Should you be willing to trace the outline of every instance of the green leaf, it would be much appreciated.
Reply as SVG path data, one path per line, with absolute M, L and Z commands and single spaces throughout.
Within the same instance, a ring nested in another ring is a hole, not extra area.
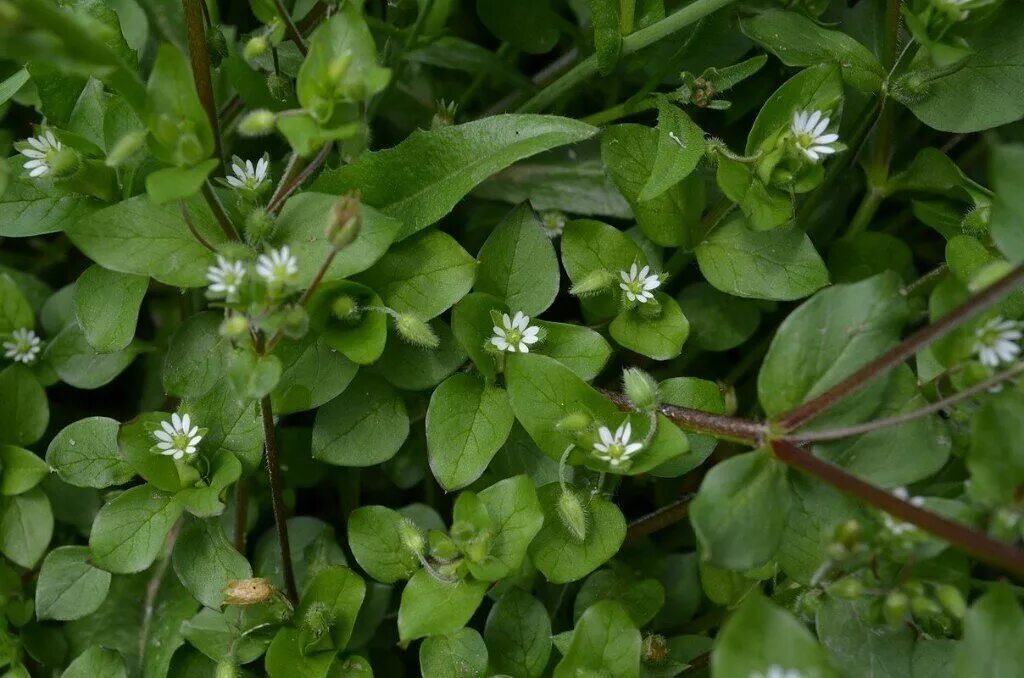
M 429 637 L 420 645 L 419 656 L 421 674 L 425 678 L 464 678 L 485 676 L 488 664 L 488 649 L 479 633 L 471 628 L 464 628 L 450 634 Z
M 210 175 L 220 162 L 216 159 L 212 158 L 190 167 L 170 167 L 150 173 L 146 177 L 146 192 L 153 203 L 159 205 L 173 201 L 186 199 L 198 194 Z
M 415 554 L 404 546 L 402 536 L 402 526 L 405 519 L 397 511 L 381 506 L 365 506 L 356 509 L 350 516 L 348 522 L 348 537 L 350 549 L 359 565 L 373 578 L 385 584 L 408 578 L 419 568 L 420 564 Z
M 33 568 L 46 551 L 52 537 L 54 522 L 50 501 L 41 488 L 37 487 L 29 491 L 15 496 L 0 497 L 0 553 L 16 564 L 28 569 Z
M 298 261 L 299 269 L 295 283 L 301 287 L 308 287 L 333 248 L 324 235 L 324 228 L 331 216 L 331 211 L 338 200 L 337 196 L 303 191 L 287 201 L 274 223 L 273 242 L 278 246 L 287 245 Z M 402 226 L 401 222 L 367 206 L 363 206 L 361 212 L 361 226 L 359 234 L 353 242 L 337 253 L 323 277 L 324 281 L 340 280 L 362 272 L 379 260 L 389 248 Z
M 165 544 L 165 537 L 183 511 L 182 503 L 173 496 L 157 490 L 148 485 L 141 485 L 127 490 L 103 506 L 95 520 L 89 540 L 89 547 L 92 555 L 91 562 L 98 567 L 113 573 L 126 573 L 141 572 L 151 565 Z
M 986 399 L 974 415 L 971 429 L 973 433 L 966 459 L 966 463 L 971 475 L 969 495 L 991 506 L 1000 506 L 1014 501 L 1024 480 L 1024 403 L 1024 395 L 1015 391 L 1010 392 Z
M 50 182 L 43 182 L 15 175 L 5 191 L 0 192 L 0 237 L 27 237 L 64 231 L 102 206 L 99 201 L 80 194 L 68 193 L 57 188 Z
M 330 525 L 317 518 L 306 516 L 299 516 L 287 519 L 290 550 L 297 585 L 300 591 L 304 589 L 308 582 L 321 570 L 336 565 L 346 565 L 345 555 L 336 541 L 334 530 Z M 283 566 L 281 560 L 281 550 L 277 531 L 271 527 L 258 542 L 253 560 L 254 575 L 268 578 L 280 590 L 284 590 Z
M 469 292 L 474 280 L 476 262 L 452 237 L 439 231 L 431 230 L 395 245 L 371 268 L 359 276 L 358 280 L 380 294 L 387 306 L 400 313 L 409 313 L 422 320 L 429 320 L 446 310 Z
M 580 325 L 542 321 L 534 321 L 543 331 L 543 342 L 537 345 L 536 350 L 540 353 L 556 360 L 572 370 L 581 379 L 588 381 L 593 379 L 601 373 L 612 354 L 612 348 L 602 335 L 588 327 Z
M 180 533 L 175 543 L 172 555 L 172 564 L 177 577 L 194 598 L 209 608 L 220 609 L 224 601 L 224 590 L 229 581 L 252 577 L 252 570 L 244 555 L 240 554 L 228 540 L 219 520 L 195 520 Z
M 1003 4 L 987 21 L 975 23 L 964 36 L 972 51 L 952 68 L 929 68 L 928 60 L 922 60 L 923 67 L 911 69 L 893 84 L 894 96 L 903 103 L 923 122 L 931 127 L 946 132 L 968 133 L 993 128 L 1024 118 L 1024 101 L 1012 94 L 1024 86 L 1024 35 L 1016 29 L 1024 20 L 1024 6 L 1014 3 Z
M 991 153 L 990 172 L 993 189 L 996 194 L 991 213 L 990 230 L 993 241 L 1003 255 L 1015 263 L 1024 262 L 1024 200 L 1017 188 L 1024 179 L 1024 146 L 1018 144 L 994 146 Z
M 44 352 L 44 359 L 49 362 L 62 381 L 76 388 L 85 389 L 96 389 L 111 382 L 132 363 L 139 352 L 139 346 L 130 345 L 126 348 L 108 353 L 100 353 L 90 345 L 83 331 L 76 322 L 65 327 L 47 346 Z
M 550 0 L 524 0 L 514 3 L 506 3 L 499 0 L 476 0 L 476 11 L 482 23 L 498 38 L 532 54 L 544 54 L 554 47 L 559 37 L 558 16 L 553 10 Z
M 8 496 L 21 494 L 31 489 L 40 483 L 51 472 L 48 464 L 31 451 L 12 445 L 0 444 L 0 495 Z
M 168 285 L 183 287 L 201 287 L 207 285 L 206 270 L 215 263 L 214 254 L 192 236 L 177 205 L 156 206 L 145 196 L 138 196 L 92 213 L 65 228 L 73 243 L 95 262 L 112 271 L 151 277 Z M 207 205 L 197 201 L 188 201 L 188 208 L 194 226 L 206 241 L 216 246 L 224 241 L 224 237 Z
M 13 364 L 0 371 L 0 402 L 6 403 L 0 410 L 0 443 L 8 443 L 21 446 L 33 444 L 43 436 L 49 420 L 49 406 L 45 391 L 30 369 L 20 364 Z
M 323 331 L 325 341 L 348 359 L 360 365 L 372 364 L 382 356 L 387 340 L 387 314 L 380 309 L 384 306 L 382 299 L 374 292 L 363 285 L 347 281 L 338 281 L 322 284 L 308 305 L 311 326 Z M 351 316 L 342 319 L 336 316 L 331 307 L 341 299 L 348 305 L 354 305 L 359 309 L 375 309 L 354 311 Z
M 199 100 L 192 72 L 188 60 L 176 47 L 165 44 L 160 47 L 148 82 L 146 96 L 147 124 L 152 142 L 149 148 L 159 160 L 172 165 L 193 165 L 210 157 L 214 150 L 215 143 L 210 121 Z
M 690 341 L 698 348 L 709 351 L 727 351 L 741 345 L 755 333 L 760 323 L 761 313 L 757 303 L 723 293 L 703 282 L 697 282 L 686 287 L 675 297 L 690 323 Z
M 493 320 L 492 313 L 504 313 L 508 311 L 507 306 L 499 299 L 490 295 L 478 292 L 472 292 L 459 301 L 452 311 L 452 329 L 454 336 L 485 380 L 493 383 L 498 372 L 496 355 L 487 348 L 493 333 Z
M 0 275 L 0 335 L 6 335 L 15 330 L 22 329 L 32 329 L 35 325 L 35 321 L 33 309 L 11 276 L 5 273 Z
M 551 306 L 557 295 L 559 287 L 559 268 L 553 245 L 543 230 L 529 205 L 522 204 L 511 211 L 495 228 L 482 247 L 477 257 L 479 264 L 474 290 L 492 295 L 504 301 L 510 309 L 532 316 L 538 315 Z
M 163 385 L 167 394 L 185 397 L 199 397 L 209 392 L 225 373 L 229 353 L 227 340 L 220 335 L 219 328 L 222 318 L 220 314 L 211 311 L 191 315 L 173 334 L 164 360 Z
M 289 626 L 281 626 L 266 652 L 265 665 L 267 675 L 271 678 L 285 678 L 298 675 L 310 678 L 326 678 L 335 658 L 335 652 L 305 653 L 302 632 Z
M 701 547 L 702 558 L 715 566 L 734 571 L 742 571 L 763 565 L 775 555 L 784 532 L 791 503 L 791 496 L 785 466 L 762 451 L 755 451 L 731 457 L 713 467 L 702 482 L 700 489 L 690 508 L 689 517 Z
M 1013 675 L 1024 663 L 1024 649 L 1017 640 L 1024 631 L 1024 614 L 1013 592 L 1005 585 L 997 585 L 974 603 L 968 611 L 963 623 L 963 639 L 956 650 L 954 675 L 959 678 L 982 675 Z
M 104 648 L 95 644 L 77 657 L 68 667 L 61 676 L 61 678 L 93 678 L 97 676 L 104 676 L 104 678 L 127 678 L 128 674 L 123 657 L 115 650 Z
M 43 562 L 36 587 L 35 600 L 37 618 L 65 621 L 81 618 L 94 612 L 106 598 L 111 579 L 110 573 L 93 567 L 89 562 L 89 548 L 78 546 L 65 546 L 52 550 Z
M 275 414 L 286 414 L 314 409 L 333 399 L 350 387 L 357 370 L 357 365 L 345 357 L 330 345 L 328 337 L 310 332 L 303 339 L 282 341 L 273 353 L 281 360 L 282 372 L 278 385 L 272 394 L 272 404 Z
M 742 219 L 734 219 L 716 230 L 696 247 L 695 251 L 701 272 L 711 285 L 721 291 L 739 297 L 785 301 L 800 299 L 809 295 L 828 284 L 828 270 L 807 235 L 795 227 L 781 227 L 766 231 L 750 230 Z
M 232 659 L 239 664 L 245 664 L 256 660 L 264 654 L 271 639 L 254 632 L 265 621 L 258 615 L 251 615 L 242 607 L 227 607 L 224 612 L 204 607 L 193 617 L 185 622 L 182 627 L 182 634 L 190 644 L 212 660 L 218 662 L 228 659 Z
M 397 392 L 383 380 L 372 375 L 360 374 L 341 395 L 328 403 L 318 411 L 313 429 L 312 448 L 313 458 L 335 465 L 363 467 L 381 463 L 393 457 L 409 434 L 409 420 L 404 403 Z
M 866 605 L 829 597 L 818 610 L 816 616 L 816 630 L 821 643 L 830 654 L 835 664 L 847 674 L 860 672 L 866 666 L 870 666 L 873 676 L 894 678 L 912 675 L 911 665 L 915 641 L 913 632 L 906 625 L 895 631 L 868 624 L 866 620 L 868 613 Z
M 643 304 L 638 308 L 624 311 L 615 318 L 609 327 L 609 332 L 614 340 L 623 347 L 656 360 L 668 360 L 678 356 L 689 333 L 689 323 L 675 300 L 660 291 L 654 291 L 654 300 L 659 305 L 655 315 L 651 316 Z
M 688 176 L 695 170 L 705 151 L 705 142 L 703 130 L 695 124 L 683 110 L 664 99 L 658 99 L 658 130 L 657 148 L 649 177 L 636 199 L 640 201 L 648 201 L 657 197 Z
M 830 388 L 896 343 L 908 314 L 906 298 L 900 293 L 901 284 L 897 275 L 888 273 L 854 284 L 835 286 L 821 291 L 790 314 L 777 331 L 758 375 L 758 392 L 762 405 L 769 416 L 775 417 Z M 866 402 L 867 414 L 876 406 L 880 390 L 886 387 L 883 379 L 868 387 L 874 390 L 873 402 Z
M 337 170 L 325 172 L 313 185 L 314 190 L 340 194 L 356 189 L 361 190 L 363 201 L 404 222 L 398 238 L 404 238 L 434 223 L 444 216 L 481 181 L 519 160 L 552 148 L 581 141 L 596 134 L 597 128 L 569 119 L 552 116 L 528 115 L 496 115 L 465 124 L 415 132 L 394 148 L 362 155 L 354 162 Z
M 569 678 L 582 675 L 607 675 L 625 678 L 635 678 L 640 675 L 641 643 L 641 633 L 625 609 L 616 601 L 604 600 L 590 607 L 580 618 L 572 633 L 571 639 L 562 659 L 555 668 L 554 678 Z
M 613 569 L 602 569 L 589 576 L 578 592 L 574 605 L 574 619 L 577 624 L 583 614 L 592 606 L 603 600 L 611 600 L 621 604 L 637 627 L 644 627 L 652 620 L 665 603 L 665 589 L 659 581 L 653 578 L 641 579 L 631 572 L 623 572 Z
M 748 676 L 753 673 L 768 674 L 771 667 L 827 678 L 833 678 L 839 675 L 831 665 L 826 654 L 805 626 L 790 614 L 757 593 L 747 598 L 729 618 L 716 638 L 711 657 L 711 670 L 715 675 L 732 676 Z
M 661 146 L 659 131 L 641 125 L 623 124 L 608 128 L 602 135 L 602 158 L 612 178 L 633 209 L 637 222 L 644 234 L 655 243 L 664 246 L 679 246 L 691 244 L 694 228 L 700 219 L 705 200 L 703 179 L 696 175 L 689 181 L 685 175 L 675 180 L 675 170 L 667 175 L 658 174 L 658 182 L 648 189 L 657 174 L 665 169 L 656 164 Z M 677 144 L 677 152 L 684 157 L 675 159 L 686 169 L 691 160 Z M 646 190 L 652 198 L 641 200 L 640 196 Z
M 257 403 L 238 399 L 234 394 L 230 385 L 225 381 L 221 381 L 201 397 L 187 400 L 186 403 L 195 420 L 208 429 L 202 443 L 206 455 L 212 459 L 218 451 L 223 450 L 232 454 L 249 469 L 257 467 L 262 459 L 263 451 L 263 432 Z
M 783 84 L 766 102 L 756 118 L 748 136 L 745 153 L 753 156 L 766 141 L 770 141 L 779 131 L 790 129 L 795 112 L 807 110 L 820 110 L 826 113 L 832 118 L 838 120 L 843 97 L 843 84 L 839 68 L 834 64 L 821 63 L 801 71 Z
M 441 487 L 449 491 L 467 486 L 481 475 L 509 435 L 514 420 L 514 416 L 505 390 L 485 384 L 481 379 L 461 372 L 450 377 L 432 393 L 426 416 L 426 433 L 430 466 Z
M 844 79 L 852 87 L 866 93 L 878 92 L 886 75 L 881 65 L 869 49 L 853 38 L 839 31 L 824 28 L 802 14 L 780 10 L 768 10 L 742 21 L 741 26 L 744 33 L 789 66 L 809 67 L 833 60 L 840 68 Z
M 466 354 L 453 335 L 451 328 L 441 320 L 435 319 L 428 323 L 439 340 L 438 348 L 431 349 L 413 345 L 397 336 L 397 331 L 388 336 L 384 352 L 380 358 L 374 365 L 374 370 L 396 387 L 403 390 L 418 391 L 430 389 L 443 381 L 466 361 Z
M 361 606 L 365 595 L 366 586 L 362 579 L 348 568 L 335 566 L 323 569 L 314 576 L 303 591 L 301 603 L 296 611 L 296 619 L 308 619 L 309 612 L 313 606 L 320 607 L 330 628 L 330 636 L 335 650 L 342 651 L 348 644 Z
M 615 555 L 625 539 L 626 525 L 623 515 L 615 505 L 602 498 L 573 488 L 584 508 L 586 516 L 586 533 L 582 540 L 573 532 L 566 528 L 558 507 L 562 491 L 559 483 L 551 483 L 538 489 L 538 497 L 544 513 L 544 525 L 530 544 L 529 553 L 537 568 L 550 583 L 565 583 L 578 580 L 595 570 Z
M 140 306 L 148 286 L 148 277 L 114 272 L 94 265 L 85 270 L 75 284 L 73 300 L 75 315 L 89 345 L 99 353 L 110 353 L 126 348 L 134 337 Z
M 528 547 L 541 528 L 545 519 L 533 484 L 527 475 L 517 475 L 500 481 L 481 491 L 478 496 L 496 529 L 492 539 L 489 555 L 504 566 L 505 570 L 510 574 L 519 570 L 526 555 Z
M 489 585 L 485 582 L 466 580 L 455 583 L 441 582 L 425 570 L 419 570 L 411 578 L 402 593 L 398 617 L 398 628 L 401 641 L 406 642 L 422 637 L 448 634 L 460 629 L 467 623 L 482 601 Z
M 622 36 L 620 29 L 620 3 L 616 0 L 588 0 L 587 6 L 589 7 L 594 36 L 594 43 L 600 71 L 604 76 L 612 72 L 621 52 Z
M 353 3 L 342 6 L 325 22 L 318 27 L 309 40 L 309 51 L 299 70 L 296 85 L 296 93 L 303 108 L 314 112 L 323 124 L 331 117 L 324 113 L 333 108 L 333 102 L 355 102 L 366 101 L 382 90 L 390 80 L 390 70 L 379 66 L 376 45 L 363 17 L 360 5 Z M 344 60 L 346 65 L 337 76 L 339 60 Z
M 546 667 L 551 650 L 551 620 L 542 603 L 529 594 L 517 588 L 509 588 L 493 606 L 487 618 L 484 634 L 492 669 L 497 673 L 528 678 L 541 678 Z

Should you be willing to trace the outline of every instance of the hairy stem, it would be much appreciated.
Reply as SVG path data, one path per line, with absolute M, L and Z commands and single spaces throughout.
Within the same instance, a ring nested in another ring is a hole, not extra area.
M 947 314 L 934 323 L 915 332 L 889 351 L 870 362 L 856 372 L 823 393 L 799 406 L 781 418 L 777 426 L 783 431 L 791 431 L 806 423 L 845 398 L 856 392 L 877 377 L 903 362 L 931 343 L 944 336 L 990 307 L 1024 283 L 1024 266 L 1020 266 L 1004 277 Z
M 303 56 L 308 55 L 308 50 L 304 42 L 301 34 L 284 5 L 283 0 L 274 0 L 277 13 L 284 24 L 288 35 L 290 39 L 295 45 Z
M 660 405 L 657 411 L 685 430 L 698 433 L 710 434 L 716 437 L 757 446 L 762 444 L 767 433 L 767 427 L 763 423 L 687 408 L 669 405 Z M 625 394 L 606 390 L 601 391 L 622 410 L 629 411 L 633 408 Z
M 294 605 L 298 600 L 298 596 L 291 556 L 283 496 L 281 475 L 273 413 L 270 397 L 266 396 L 260 400 L 260 410 L 264 435 L 268 478 L 270 486 L 273 512 L 279 543 L 283 577 L 288 598 Z
M 222 146 L 216 102 L 213 89 L 210 58 L 206 38 L 204 11 L 203 7 L 205 0 L 182 0 L 188 44 L 194 80 L 198 95 L 209 120 L 213 133 L 215 148 L 215 156 L 219 162 L 223 164 Z
M 211 251 L 216 252 L 216 249 L 200 234 L 196 228 L 186 205 L 184 201 L 178 201 L 183 220 L 193 236 L 202 246 Z
M 775 440 L 770 444 L 775 456 L 782 462 L 874 507 L 882 510 L 899 519 L 913 524 L 925 531 L 946 541 L 957 548 L 984 562 L 1024 578 L 1024 551 L 993 539 L 987 535 L 896 497 L 886 490 L 864 481 L 842 469 L 823 460 L 787 441 Z
M 735 0 L 696 0 L 662 20 L 625 37 L 622 43 L 621 56 L 625 57 L 641 50 L 677 32 L 714 12 L 735 2 Z M 517 113 L 534 113 L 543 111 L 561 97 L 585 81 L 597 75 L 599 67 L 596 55 L 592 55 L 579 63 L 567 73 L 552 83 L 518 108 Z
M 201 191 L 203 196 L 216 219 L 221 229 L 229 240 L 240 240 L 240 235 L 228 216 L 223 206 L 209 182 L 208 181 L 203 184 Z
M 626 534 L 626 543 L 632 543 L 640 539 L 670 526 L 687 517 L 692 496 L 687 496 L 658 509 L 630 523 Z

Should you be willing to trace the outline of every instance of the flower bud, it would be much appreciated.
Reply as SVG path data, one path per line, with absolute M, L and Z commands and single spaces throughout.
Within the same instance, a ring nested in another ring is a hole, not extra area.
M 271 73 L 266 77 L 266 82 L 270 95 L 279 101 L 286 101 L 293 95 L 293 89 L 291 81 L 289 78 L 278 73 Z
M 300 627 L 315 639 L 322 638 L 330 629 L 330 610 L 327 605 L 319 601 L 314 601 L 306 610 L 299 621 Z
M 968 233 L 982 235 L 988 231 L 991 214 L 991 208 L 987 206 L 981 206 L 970 209 L 962 220 L 961 225 L 962 230 Z
M 643 411 L 652 411 L 659 405 L 658 386 L 652 377 L 644 371 L 637 368 L 626 368 L 623 373 L 623 382 L 624 392 L 633 406 L 637 409 Z
M 858 521 L 853 518 L 835 527 L 835 539 L 844 546 L 848 548 L 852 548 L 859 542 L 862 537 L 862 530 Z
M 309 317 L 306 309 L 302 306 L 296 304 L 291 306 L 286 312 L 284 318 L 284 331 L 287 336 L 294 338 L 299 338 L 304 336 L 308 329 L 309 323 Z
M 327 72 L 327 77 L 333 84 L 338 85 L 348 72 L 353 56 L 351 51 L 347 51 L 337 57 L 329 64 Z
M 570 434 L 578 434 L 587 430 L 593 422 L 592 418 L 589 414 L 582 412 L 574 412 L 564 417 L 555 425 L 556 429 L 562 432 Z
M 259 245 L 272 234 L 274 223 L 272 215 L 266 210 L 261 208 L 257 208 L 252 210 L 246 217 L 244 228 L 245 235 L 247 242 L 253 245 Z
M 447 102 L 442 99 L 437 103 L 430 127 L 434 129 L 453 125 L 458 106 L 455 102 Z
M 238 667 L 229 659 L 224 659 L 217 663 L 215 674 L 215 678 L 237 678 L 238 674 Z
M 930 598 L 924 595 L 916 595 L 911 600 L 911 609 L 915 617 L 919 619 L 927 619 L 941 614 L 942 610 L 938 604 Z
M 564 489 L 559 497 L 557 505 L 557 511 L 563 525 L 568 532 L 580 542 L 585 540 L 587 533 L 587 527 L 588 511 L 581 501 L 577 493 L 571 490 Z
M 275 126 L 277 117 L 275 113 L 266 109 L 259 109 L 249 113 L 239 122 L 238 131 L 242 136 L 251 137 L 263 136 L 272 132 Z
M 939 586 L 936 590 L 936 597 L 943 608 L 955 619 L 963 619 L 967 608 L 965 599 L 959 590 L 954 586 L 946 584 Z
M 901 591 L 893 591 L 887 595 L 884 602 L 883 611 L 886 622 L 892 628 L 898 628 L 904 623 L 909 607 L 909 599 L 907 595 Z
M 325 231 L 326 238 L 336 250 L 340 250 L 351 244 L 358 236 L 361 230 L 362 222 L 362 216 L 361 201 L 357 192 L 353 192 L 339 198 L 332 207 L 330 220 Z
M 399 533 L 400 539 L 404 547 L 414 554 L 421 555 L 424 551 L 426 544 L 423 534 L 415 524 L 407 518 L 404 518 L 399 525 Z
M 118 167 L 122 165 L 143 148 L 146 138 L 146 132 L 142 131 L 134 131 L 126 134 L 116 141 L 107 156 L 105 162 L 108 167 Z
M 243 58 L 247 61 L 251 61 L 266 53 L 270 46 L 267 37 L 262 36 L 256 36 L 248 40 L 243 50 Z
M 569 292 L 575 296 L 583 297 L 595 295 L 605 291 L 611 288 L 614 282 L 614 277 L 612 273 L 604 269 L 597 269 L 587 274 L 580 282 L 573 285 Z
M 249 333 L 249 324 L 248 320 L 244 315 L 238 314 L 232 314 L 221 323 L 219 330 L 220 335 L 228 339 L 238 339 Z
M 840 598 L 853 599 L 860 597 L 865 589 L 863 584 L 857 577 L 849 576 L 836 581 L 829 586 L 828 591 L 830 594 Z
M 65 146 L 60 150 L 56 151 L 52 151 L 48 154 L 46 159 L 50 167 L 51 174 L 56 178 L 67 178 L 75 174 L 81 166 L 81 159 L 78 153 L 73 149 Z
M 193 165 L 205 159 L 202 145 L 197 135 L 192 132 L 183 132 L 177 137 L 176 146 L 174 151 L 176 163 L 180 165 Z
M 243 606 L 262 603 L 269 601 L 277 594 L 277 589 L 265 578 L 250 578 L 249 579 L 233 580 L 229 581 L 223 592 L 224 596 L 223 604 L 228 605 Z
M 666 640 L 664 636 L 652 633 L 643 638 L 641 654 L 643 663 L 659 665 L 667 661 L 669 654 L 669 648 Z
M 213 25 L 206 35 L 207 48 L 210 56 L 211 63 L 214 67 L 218 67 L 221 63 L 229 54 L 227 42 L 224 35 L 219 26 Z
M 357 300 L 352 296 L 343 294 L 337 297 L 332 301 L 331 310 L 333 316 L 341 320 L 348 319 L 359 312 L 359 308 Z
M 438 337 L 428 323 L 411 314 L 399 314 L 395 319 L 396 328 L 401 338 L 411 344 L 425 348 L 435 348 L 439 345 L 440 341 Z

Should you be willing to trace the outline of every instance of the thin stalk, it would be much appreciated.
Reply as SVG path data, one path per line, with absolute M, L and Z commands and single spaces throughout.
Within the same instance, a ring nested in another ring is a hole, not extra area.
M 367 113 L 367 119 L 372 121 L 381 103 L 402 78 L 408 63 L 404 57 L 414 46 L 421 33 L 427 17 L 432 10 L 435 0 L 426 0 L 425 4 L 419 12 L 402 46 L 393 56 L 391 60 L 394 65 L 392 76 L 383 91 L 371 101 Z
M 634 28 L 635 6 L 637 0 L 620 0 L 620 34 L 624 36 L 628 35 L 633 32 Z
M 650 98 L 635 102 L 628 100 L 606 109 L 582 118 L 581 121 L 594 126 L 601 126 L 609 124 L 627 116 L 654 109 L 657 107 L 655 100 Z
M 925 531 L 944 540 L 975 558 L 1020 577 L 1024 577 L 1024 551 L 1013 546 L 993 539 L 987 535 L 896 497 L 888 491 L 867 482 L 787 441 L 777 440 L 770 443 L 776 459 L 874 507 L 882 510 L 903 521 L 911 523 Z
M 240 240 L 240 235 L 228 216 L 224 208 L 208 180 L 203 185 L 201 191 L 203 196 L 225 235 L 230 240 Z
M 660 21 L 623 38 L 621 57 L 633 54 L 679 31 L 712 13 L 735 2 L 735 0 L 697 0 Z M 516 109 L 519 113 L 542 112 L 558 99 L 585 81 L 597 75 L 599 71 L 598 59 L 595 54 L 579 63 L 571 70 Z
M 288 35 L 290 39 L 295 45 L 303 56 L 308 55 L 308 50 L 304 42 L 301 34 L 284 5 L 282 0 L 274 0 L 277 13 L 284 24 Z
M 658 412 L 686 431 L 712 435 L 716 437 L 757 446 L 762 444 L 768 432 L 766 425 L 762 423 L 693 409 L 669 405 L 659 405 Z M 624 411 L 632 411 L 632 407 L 628 399 L 624 394 L 602 389 L 603 394 Z
M 870 362 L 859 370 L 823 393 L 801 405 L 782 417 L 777 427 L 783 431 L 791 431 L 804 424 L 863 387 L 881 374 L 900 364 L 924 348 L 989 308 L 1024 283 L 1024 266 L 1019 266 L 1006 276 L 970 299 L 935 322 L 915 332 L 889 351 Z
M 178 204 L 184 221 L 192 235 L 202 246 L 211 251 L 216 252 L 216 250 L 197 230 L 191 218 L 190 214 L 184 201 L 179 201 Z
M 630 523 L 626 537 L 626 543 L 633 543 L 644 537 L 666 528 L 687 517 L 692 496 L 688 496 L 680 499 L 656 510 Z
M 180 519 L 174 525 L 166 537 L 163 557 L 157 562 L 147 583 L 144 602 L 143 615 L 139 637 L 139 657 L 145 656 L 151 628 L 157 606 L 157 601 L 161 587 L 171 561 L 173 549 L 182 526 Z
M 260 400 L 260 411 L 264 435 L 268 478 L 270 486 L 273 513 L 278 536 L 283 577 L 288 598 L 292 604 L 298 603 L 298 595 L 292 562 L 282 489 L 282 482 L 271 399 L 268 395 Z
M 317 272 L 309 287 L 304 291 L 297 303 L 302 307 L 306 306 L 311 297 L 322 281 L 327 271 L 333 262 L 339 250 L 333 247 Z M 276 331 L 275 333 L 267 343 L 264 352 L 268 353 L 272 352 L 284 337 L 284 333 L 283 328 Z
M 298 171 L 289 182 L 285 183 L 284 178 L 271 200 L 267 208 L 270 213 L 276 213 L 282 208 L 285 201 L 311 176 L 325 163 L 333 146 L 333 142 L 327 142 L 312 160 Z
M 796 443 L 820 442 L 837 440 L 907 423 L 947 409 L 1016 377 L 1024 372 L 1024 363 L 1020 363 L 958 393 L 953 394 L 921 408 L 901 414 L 856 425 L 782 436 L 780 439 Z
M 219 163 L 223 164 L 222 146 L 216 102 L 212 82 L 210 57 L 206 39 L 204 8 L 205 0 L 182 0 L 186 29 L 187 39 L 195 85 L 202 105 L 208 117 L 213 133 L 215 148 L 215 156 Z
M 906 286 L 900 292 L 906 297 L 910 298 L 928 295 L 935 287 L 948 273 L 948 266 L 943 263 Z
M 244 555 L 246 551 L 248 520 L 249 486 L 249 479 L 243 475 L 236 483 L 234 501 L 235 501 L 234 512 L 234 532 L 233 537 L 235 549 L 240 553 Z

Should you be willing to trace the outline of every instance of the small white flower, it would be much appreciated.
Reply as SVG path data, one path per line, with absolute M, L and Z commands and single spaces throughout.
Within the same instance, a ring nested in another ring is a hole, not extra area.
M 225 295 L 229 298 L 234 297 L 237 293 L 245 275 L 245 267 L 241 261 L 229 261 L 217 254 L 217 265 L 209 267 L 206 276 L 210 282 L 209 291 L 215 294 Z
M 785 669 L 777 665 L 772 665 L 764 672 L 755 671 L 749 674 L 749 678 L 803 678 L 804 674 L 800 671 L 795 669 Z
M 884 527 L 893 535 L 898 536 L 916 531 L 918 529 L 915 525 L 895 519 L 887 513 L 883 512 L 883 516 Z M 924 497 L 911 496 L 905 487 L 896 487 L 891 490 L 891 494 L 897 498 L 910 503 L 914 506 L 919 508 L 924 506 L 925 502 Z
M 234 188 L 241 189 L 256 190 L 268 176 L 269 164 L 266 158 L 260 158 L 255 165 L 251 160 L 246 160 L 243 165 L 238 162 L 232 163 L 232 170 L 235 176 L 229 176 L 225 179 L 228 184 Z
M 617 428 L 614 434 L 607 426 L 600 426 L 598 433 L 601 442 L 594 442 L 595 456 L 615 468 L 628 462 L 630 458 L 643 448 L 643 443 L 639 442 L 631 443 L 631 425 L 628 420 Z
M 11 333 L 11 340 L 3 342 L 4 356 L 17 362 L 29 364 L 34 362 L 41 350 L 41 339 L 31 330 L 27 328 L 18 328 Z
M 797 111 L 791 124 L 791 129 L 798 147 L 809 159 L 816 162 L 823 156 L 833 154 L 837 150 L 831 145 L 840 139 L 836 133 L 825 133 L 830 123 L 830 118 L 824 116 L 822 111 L 816 110 L 814 111 Z
M 62 150 L 62 144 L 55 137 L 51 131 L 47 131 L 38 137 L 31 137 L 25 140 L 31 147 L 19 151 L 30 160 L 24 163 L 24 168 L 30 170 L 29 177 L 38 177 L 47 174 L 50 170 L 50 154 Z
M 545 233 L 551 240 L 559 237 L 563 234 L 567 221 L 566 215 L 560 211 L 556 210 L 549 210 L 541 213 L 541 222 Z
M 177 460 L 196 454 L 197 447 L 203 437 L 200 433 L 198 426 L 193 426 L 188 414 L 181 415 L 173 412 L 170 423 L 165 420 L 160 423 L 162 430 L 153 431 L 154 438 L 158 441 L 156 445 L 162 455 L 170 456 Z
M 268 284 L 277 284 L 286 282 L 298 272 L 298 262 L 296 257 L 291 254 L 287 245 L 277 249 L 273 249 L 267 254 L 260 255 L 257 260 L 256 271 Z
M 502 315 L 502 327 L 493 326 L 494 335 L 489 341 L 500 351 L 529 353 L 529 346 L 539 341 L 539 327 L 530 325 L 530 317 L 518 310 L 512 318 L 506 313 Z
M 975 351 L 981 364 L 993 368 L 997 367 L 1001 364 L 1012 362 L 1018 358 L 1021 352 L 1021 348 L 1019 342 L 1024 335 L 1021 331 L 1019 323 L 996 316 L 977 329 L 975 334 L 976 338 Z
M 662 284 L 659 276 L 650 272 L 650 266 L 645 266 L 639 269 L 637 264 L 633 263 L 628 273 L 620 270 L 621 281 L 619 285 L 624 292 L 627 299 L 631 302 L 645 303 L 653 299 L 652 291 L 658 288 Z

